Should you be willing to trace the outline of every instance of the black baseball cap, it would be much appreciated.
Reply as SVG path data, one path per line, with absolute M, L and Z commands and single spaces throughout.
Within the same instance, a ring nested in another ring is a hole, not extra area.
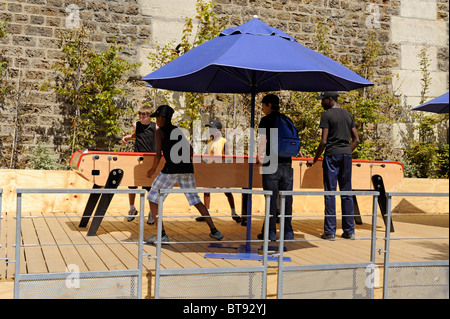
M 174 113 L 174 110 L 168 105 L 160 105 L 155 112 L 150 115 L 150 117 L 153 117 L 162 116 L 170 119 Z
M 218 120 L 214 120 L 212 121 L 208 124 L 205 125 L 205 127 L 210 127 L 215 128 L 220 130 L 221 128 L 222 130 L 222 125 L 220 121 Z
M 328 97 L 337 97 L 339 96 L 339 92 L 335 91 L 325 91 L 320 94 L 320 95 L 316 97 L 317 100 L 321 100 Z

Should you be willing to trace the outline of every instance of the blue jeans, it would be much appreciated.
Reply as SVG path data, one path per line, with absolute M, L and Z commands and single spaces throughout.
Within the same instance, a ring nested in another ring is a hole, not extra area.
M 278 195 L 279 197 L 278 191 L 285 190 L 292 191 L 293 187 L 293 171 L 291 163 L 278 163 L 278 167 L 276 172 L 272 174 L 262 174 L 263 188 L 265 190 L 269 190 L 273 192 L 270 202 L 270 214 L 271 216 L 269 220 L 269 233 L 276 233 L 277 205 Z M 285 211 L 285 215 L 292 215 L 292 196 L 286 196 Z M 292 217 L 285 217 L 285 225 L 284 229 L 285 233 L 293 233 L 293 231 L 291 223 Z
M 340 191 L 352 191 L 351 181 L 352 171 L 352 158 L 351 154 L 339 154 L 337 155 L 325 156 L 323 162 L 323 173 L 324 191 L 336 191 L 338 182 Z M 341 196 L 342 222 L 342 228 L 344 232 L 350 234 L 354 233 L 354 216 L 353 196 Z M 335 234 L 336 230 L 336 209 L 335 196 L 329 195 L 325 196 L 325 215 L 324 230 L 325 234 Z

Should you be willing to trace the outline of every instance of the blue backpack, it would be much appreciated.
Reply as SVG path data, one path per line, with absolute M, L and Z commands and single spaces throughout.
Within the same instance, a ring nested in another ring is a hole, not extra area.
M 295 156 L 299 153 L 300 149 L 300 140 L 298 136 L 298 132 L 292 121 L 288 117 L 282 114 L 276 117 L 274 127 L 278 129 L 278 157 L 290 157 Z

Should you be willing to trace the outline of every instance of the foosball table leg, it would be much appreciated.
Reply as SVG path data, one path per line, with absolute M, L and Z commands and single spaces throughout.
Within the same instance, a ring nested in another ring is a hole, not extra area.
M 115 194 L 102 194 L 99 201 L 98 205 L 89 229 L 87 236 L 95 236 L 105 214 L 114 195 Z M 110 172 L 104 189 L 116 189 L 119 185 L 122 179 L 123 175 L 123 169 L 115 169 Z
M 354 218 L 355 224 L 360 225 L 364 224 L 363 223 L 361 217 L 359 208 L 356 196 L 354 195 L 353 194 L 353 198 L 354 214 Z
M 97 205 L 97 208 L 93 217 L 87 236 L 95 236 L 97 231 L 113 197 L 114 194 L 98 194 L 92 193 L 89 198 L 79 225 L 79 227 L 86 227 L 93 212 Z M 119 169 L 115 169 L 110 172 L 104 189 L 116 189 L 119 185 L 122 179 L 123 175 L 123 170 Z M 101 186 L 94 184 L 93 189 L 97 189 L 101 188 Z
M 378 198 L 378 202 L 380 209 L 385 225 L 386 225 L 387 217 L 386 215 L 387 211 L 387 200 L 383 179 L 380 175 L 373 175 L 372 178 L 372 182 L 375 190 L 380 192 L 380 194 Z M 394 232 L 394 228 L 393 223 L 391 218 L 390 228 L 390 232 Z
M 96 206 L 101 194 L 94 193 L 90 194 L 90 195 L 81 219 L 79 226 L 83 228 L 86 227 L 93 212 Z M 99 189 L 102 187 L 94 183 L 93 189 Z
M 95 236 L 98 229 L 113 197 L 113 194 L 102 194 L 101 198 L 100 198 L 98 206 L 92 220 L 87 236 Z

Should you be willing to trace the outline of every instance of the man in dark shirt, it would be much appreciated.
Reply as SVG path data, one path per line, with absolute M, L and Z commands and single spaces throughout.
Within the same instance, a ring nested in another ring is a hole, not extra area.
M 338 104 L 338 92 L 331 91 L 321 93 L 321 95 L 316 98 L 322 101 L 322 106 L 325 110 L 321 117 L 319 126 L 322 130 L 322 136 L 321 141 L 316 151 L 315 159 L 307 161 L 307 166 L 311 166 L 316 163 L 318 159 L 325 149 L 323 163 L 323 179 L 325 191 L 336 191 L 338 182 L 340 191 L 351 191 L 352 165 L 352 153 L 359 143 L 359 137 L 355 127 L 354 120 L 350 113 L 343 109 Z M 350 239 L 355 239 L 354 222 L 353 196 L 341 196 L 343 238 Z M 325 213 L 324 232 L 321 237 L 328 240 L 335 240 L 336 224 L 336 211 L 335 196 L 325 195 Z
M 163 155 L 166 162 L 165 165 L 153 182 L 147 198 L 150 202 L 150 207 L 154 220 L 157 221 L 159 194 L 159 189 L 170 189 L 177 183 L 181 189 L 192 189 L 196 188 L 192 158 L 193 154 L 192 147 L 179 128 L 172 124 L 171 119 L 174 111 L 169 105 L 161 105 L 150 117 L 156 117 L 156 123 L 159 128 L 156 132 L 156 153 L 152 168 L 148 171 L 147 176 L 152 177 L 156 170 Z M 207 209 L 201 201 L 197 193 L 185 193 L 186 198 L 191 206 L 195 206 L 200 213 L 204 218 L 211 230 L 210 237 L 219 240 L 223 238 L 222 233 L 216 229 Z M 166 243 L 170 240 L 165 232 L 163 225 L 161 243 Z M 149 244 L 156 244 L 157 235 L 145 240 Z
M 271 138 L 272 133 L 275 128 L 275 121 L 277 117 L 282 115 L 279 111 L 279 97 L 273 94 L 268 94 L 262 100 L 262 110 L 265 115 L 261 120 L 259 124 L 259 132 L 260 140 L 258 150 L 258 157 L 257 161 L 261 163 L 260 158 L 264 158 L 262 162 L 262 168 L 263 190 L 272 190 L 273 194 L 270 203 L 269 236 L 269 240 L 276 241 L 276 230 L 277 208 L 278 192 L 282 190 L 292 191 L 293 187 L 293 180 L 292 157 L 281 157 L 277 155 L 278 147 L 278 138 Z M 290 216 L 285 218 L 284 239 L 289 240 L 295 239 L 291 223 L 292 207 L 292 196 L 286 196 L 285 216 Z M 258 239 L 263 239 L 262 234 L 258 234 Z

